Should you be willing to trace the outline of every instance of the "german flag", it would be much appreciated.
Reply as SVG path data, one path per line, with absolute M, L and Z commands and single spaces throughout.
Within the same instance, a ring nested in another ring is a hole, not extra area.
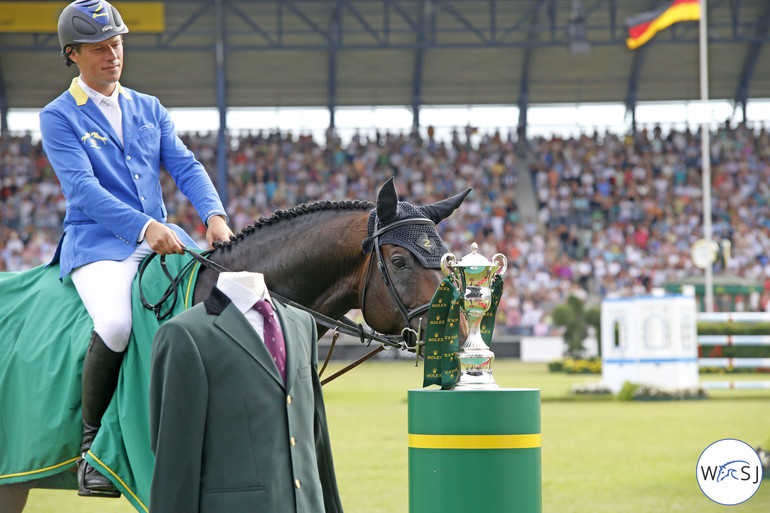
M 626 19 L 629 36 L 626 41 L 627 47 L 634 50 L 646 43 L 658 32 L 678 22 L 700 20 L 700 0 L 672 0 L 657 10 L 641 13 Z

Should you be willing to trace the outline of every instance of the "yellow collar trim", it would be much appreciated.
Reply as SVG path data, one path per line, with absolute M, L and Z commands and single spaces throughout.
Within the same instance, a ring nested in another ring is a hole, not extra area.
M 87 101 L 89 97 L 78 84 L 78 77 L 74 77 L 72 81 L 68 91 L 72 95 L 76 102 L 76 106 L 83 106 Z M 124 95 L 126 99 L 130 100 L 132 99 L 130 95 L 126 89 L 121 86 L 119 81 L 117 85 L 119 90 L 119 94 Z
M 72 95 L 76 102 L 76 106 L 81 106 L 85 104 L 88 100 L 88 96 L 82 89 L 78 84 L 78 77 L 74 77 L 72 81 L 68 91 Z
M 126 99 L 131 100 L 133 100 L 132 99 L 128 91 L 120 85 L 119 81 L 117 85 L 119 89 L 119 94 L 122 94 Z

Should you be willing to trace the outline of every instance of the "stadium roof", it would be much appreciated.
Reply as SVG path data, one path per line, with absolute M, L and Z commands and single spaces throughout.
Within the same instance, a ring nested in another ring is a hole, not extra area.
M 651 42 L 632 52 L 625 45 L 627 17 L 661 7 L 667 0 L 237 0 L 190 1 L 170 0 L 155 3 L 164 13 L 161 33 L 133 31 L 127 35 L 123 84 L 160 97 L 166 107 L 317 106 L 337 106 L 511 104 L 623 102 L 632 107 L 639 101 L 695 100 L 699 98 L 698 22 L 681 22 L 657 34 Z M 770 97 L 770 54 L 762 51 L 769 37 L 770 2 L 763 0 L 708 0 L 709 98 L 732 99 L 743 105 L 748 98 Z M 0 18 L 0 114 L 10 108 L 39 108 L 59 94 L 77 71 L 63 66 L 55 32 L 8 32 Z M 115 0 L 117 8 L 142 7 L 142 3 Z M 225 50 L 217 61 L 219 43 Z M 137 28 L 148 20 L 137 19 Z

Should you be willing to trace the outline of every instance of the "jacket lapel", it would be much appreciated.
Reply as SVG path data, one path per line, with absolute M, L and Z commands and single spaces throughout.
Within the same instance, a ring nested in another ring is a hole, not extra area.
M 128 91 L 118 84 L 119 89 L 119 102 L 122 114 L 123 147 L 128 153 L 135 135 L 133 129 L 138 125 L 132 121 L 135 114 L 133 101 Z
M 86 115 L 99 126 L 100 129 L 104 131 L 104 134 L 110 138 L 119 149 L 121 147 L 121 143 L 113 128 L 101 111 L 91 99 L 84 105 L 81 108 Z
M 89 118 L 107 135 L 111 138 L 119 149 L 122 145 L 120 140 L 106 117 L 99 108 L 82 89 L 77 82 L 77 77 L 75 77 L 70 86 L 69 91 L 75 100 L 76 104 L 85 115 Z M 125 130 L 125 111 L 124 113 L 124 132 Z M 79 134 L 79 137 L 83 137 L 87 134 Z M 128 102 L 121 103 L 121 109 L 123 104 Z

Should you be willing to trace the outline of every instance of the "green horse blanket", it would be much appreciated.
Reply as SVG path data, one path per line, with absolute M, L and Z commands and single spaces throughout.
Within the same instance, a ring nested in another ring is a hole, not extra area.
M 93 324 L 69 277 L 60 282 L 58 265 L 47 268 L 42 266 L 27 271 L 0 274 L 0 485 L 35 480 L 38 487 L 77 489 L 75 466 L 78 459 L 81 435 L 81 379 L 82 365 Z M 161 323 L 153 312 L 141 304 L 137 278 L 133 288 L 133 331 L 122 365 L 116 392 L 103 418 L 102 426 L 86 458 L 115 484 L 138 511 L 147 513 L 154 461 L 149 438 L 149 382 L 152 341 Z M 147 268 L 142 279 L 143 294 L 149 303 L 158 301 L 170 284 L 156 258 Z M 178 288 L 179 298 L 170 317 L 190 307 L 198 268 L 197 263 L 187 271 Z M 192 259 L 188 255 L 166 256 L 167 267 L 173 277 Z

